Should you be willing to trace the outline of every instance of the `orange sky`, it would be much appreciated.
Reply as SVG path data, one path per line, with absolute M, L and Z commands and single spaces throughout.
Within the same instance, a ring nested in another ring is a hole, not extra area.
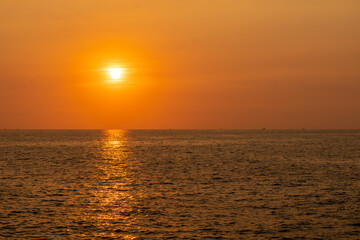
M 150 0 L 0 0 L 0 128 L 60 129 L 75 128 L 130 128 L 241 128 L 360 128 L 360 1 L 354 0 L 278 0 L 274 1 L 264 0 L 184 0 L 180 1 Z M 113 64 L 128 68 L 122 82 L 109 84 L 104 69 Z

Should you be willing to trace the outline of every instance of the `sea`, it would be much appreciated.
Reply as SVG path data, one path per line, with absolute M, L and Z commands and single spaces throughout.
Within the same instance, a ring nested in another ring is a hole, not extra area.
M 0 130 L 0 239 L 360 239 L 360 130 L 160 130 L 112 130 Z

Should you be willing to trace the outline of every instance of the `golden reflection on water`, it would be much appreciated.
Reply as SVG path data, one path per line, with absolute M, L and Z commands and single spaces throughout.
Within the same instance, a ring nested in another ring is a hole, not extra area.
M 96 213 L 92 217 L 92 221 L 100 231 L 97 234 L 98 237 L 117 237 L 120 235 L 114 231 L 117 230 L 124 233 L 120 236 L 125 239 L 132 239 L 136 236 L 125 234 L 128 227 L 132 225 L 135 220 L 132 216 L 137 204 L 137 199 L 134 195 L 134 177 L 133 170 L 136 167 L 130 159 L 130 152 L 128 148 L 128 139 L 126 130 L 120 130 L 115 129 L 111 130 L 105 130 L 103 139 L 101 141 L 101 146 L 99 150 L 99 157 L 98 168 L 99 172 L 98 179 L 98 184 L 92 193 L 94 197 L 92 212 Z M 115 225 L 118 229 L 113 229 Z

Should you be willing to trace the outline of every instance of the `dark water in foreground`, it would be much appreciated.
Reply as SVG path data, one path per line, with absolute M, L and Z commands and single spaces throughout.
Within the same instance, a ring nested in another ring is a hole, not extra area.
M 108 130 L 103 131 L 33 131 L 1 130 L 0 138 L 0 239 L 170 239 L 360 239 L 360 131 L 232 131 L 228 130 L 198 131 L 177 130 L 139 131 Z

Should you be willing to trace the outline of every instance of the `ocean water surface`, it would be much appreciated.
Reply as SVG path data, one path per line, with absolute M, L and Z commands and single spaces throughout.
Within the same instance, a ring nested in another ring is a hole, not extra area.
M 360 130 L 324 131 L 298 130 L 83 130 L 0 130 L 0 239 L 360 239 Z

